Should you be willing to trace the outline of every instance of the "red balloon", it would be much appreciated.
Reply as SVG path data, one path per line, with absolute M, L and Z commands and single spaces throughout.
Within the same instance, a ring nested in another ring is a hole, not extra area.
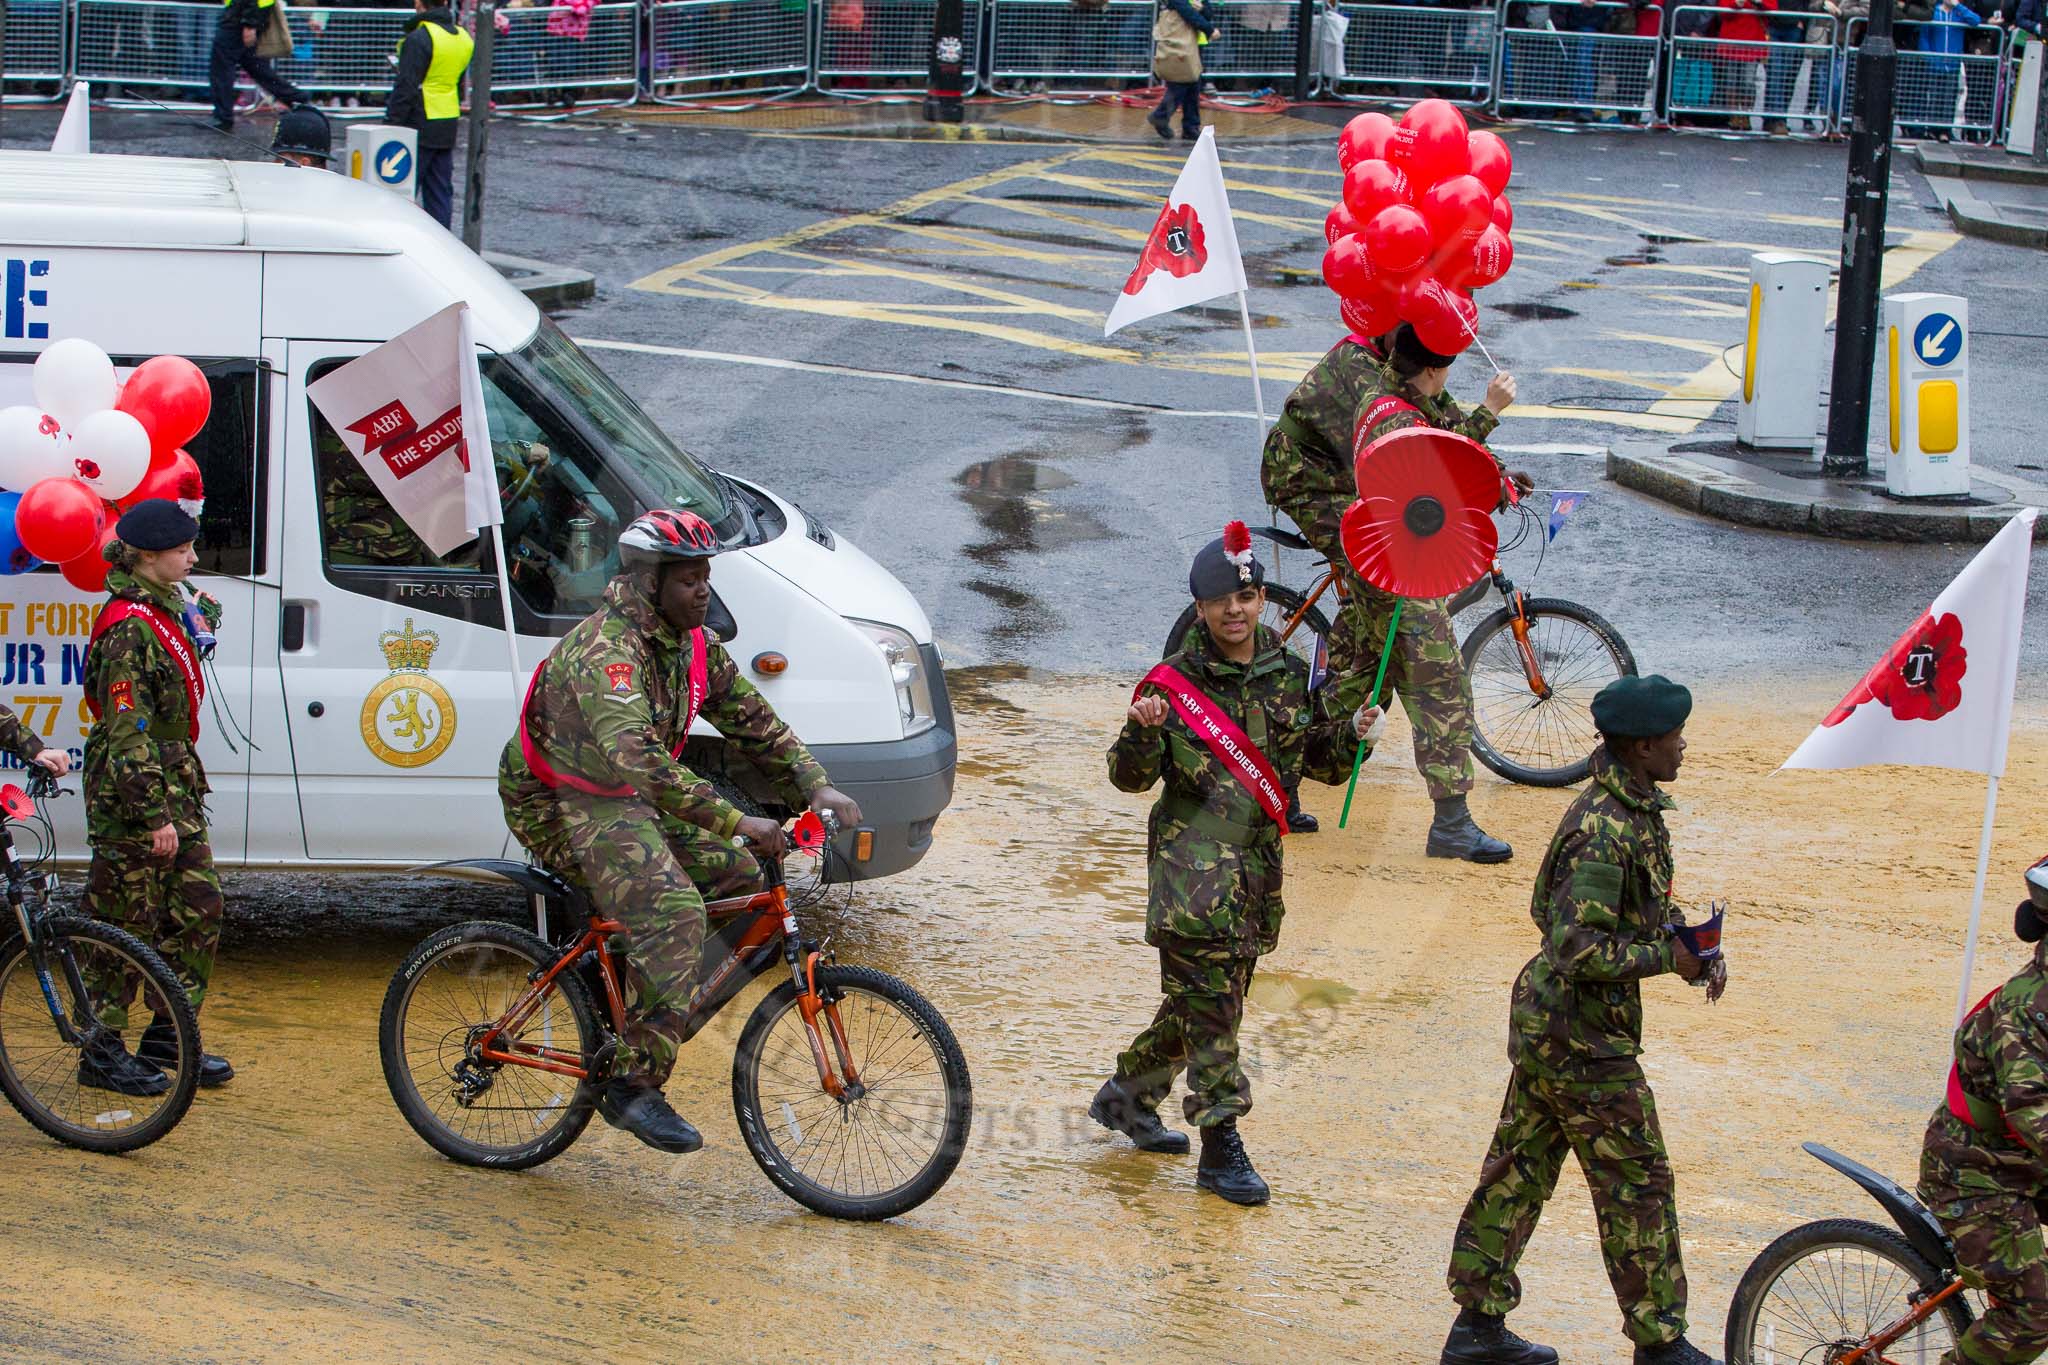
M 1361 237 L 1375 273 L 1404 274 L 1417 268 L 1428 258 L 1432 246 L 1428 223 L 1416 209 L 1403 205 L 1394 205 L 1382 210 L 1367 223 Z
M 1326 250 L 1321 267 L 1324 283 L 1341 297 L 1349 297 L 1362 293 L 1368 287 L 1370 276 L 1364 250 L 1356 236 L 1347 236 L 1340 239 Z
M 1500 228 L 1503 233 L 1511 233 L 1514 217 L 1511 204 L 1505 196 L 1496 195 L 1491 214 L 1494 224 Z
M 1467 174 L 1454 176 L 1438 182 L 1425 192 L 1417 206 L 1430 228 L 1433 237 L 1440 245 L 1475 238 L 1490 224 L 1492 197 L 1478 177 Z
M 168 459 L 154 464 L 140 484 L 118 503 L 124 510 L 144 500 L 162 498 L 177 501 L 199 501 L 205 497 L 202 475 L 192 456 L 183 449 L 176 449 Z
M 1372 111 L 1359 114 L 1347 123 L 1338 140 L 1338 157 L 1341 168 L 1347 171 L 1356 163 L 1363 160 L 1384 158 L 1387 146 L 1397 127 L 1389 116 L 1380 112 Z
M 1419 301 L 1414 313 L 1407 317 L 1414 327 L 1417 339 L 1431 350 L 1446 355 L 1457 355 L 1467 348 L 1476 334 L 1477 307 L 1469 297 L 1431 281 L 1433 288 L 1419 292 Z
M 1400 321 L 1391 304 L 1381 297 L 1370 298 L 1346 298 L 1340 306 L 1340 316 L 1345 324 L 1355 334 L 1369 338 L 1379 337 L 1395 329 Z
M 150 435 L 153 461 L 162 461 L 202 430 L 210 412 L 211 394 L 205 375 L 193 362 L 180 356 L 164 355 L 151 358 L 135 369 L 122 388 L 115 407 L 135 417 Z
M 1383 209 L 1396 204 L 1413 204 L 1408 178 L 1403 172 L 1386 161 L 1374 159 L 1356 162 L 1344 177 L 1343 201 L 1360 222 L 1369 221 Z
M 69 584 L 89 594 L 98 594 L 105 591 L 109 565 L 103 554 L 104 546 L 115 538 L 115 528 L 109 524 L 104 529 L 98 541 L 92 549 L 60 565 L 60 573 Z
M 1504 193 L 1512 173 L 1512 156 L 1504 140 L 1491 131 L 1481 130 L 1470 133 L 1467 140 L 1470 172 L 1481 180 L 1491 195 L 1497 196 Z
M 1509 235 L 1496 226 L 1489 224 L 1472 244 L 1470 252 L 1471 267 L 1463 282 L 1473 288 L 1482 288 L 1497 282 L 1511 267 L 1514 252 Z
M 1337 206 L 1330 210 L 1325 219 L 1325 231 L 1326 243 L 1333 244 L 1342 237 L 1356 233 L 1361 229 L 1362 225 L 1346 204 L 1340 202 Z
M 42 479 L 23 493 L 16 510 L 17 533 L 23 545 L 37 558 L 62 565 L 94 548 L 105 528 L 105 509 L 102 500 L 81 481 L 68 477 Z
M 1386 154 L 1388 159 L 1405 170 L 1413 187 L 1424 188 L 1443 178 L 1466 173 L 1470 168 L 1469 131 L 1461 113 L 1449 101 L 1425 98 L 1406 112 Z

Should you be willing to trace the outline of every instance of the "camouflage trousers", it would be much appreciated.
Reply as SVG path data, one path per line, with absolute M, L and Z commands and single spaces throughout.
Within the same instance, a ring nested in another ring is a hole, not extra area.
M 613 938 L 612 950 L 624 954 L 626 984 L 631 995 L 614 1074 L 636 1083 L 663 1086 L 671 1075 L 685 1030 L 683 1017 L 697 985 L 706 925 L 705 898 L 739 893 L 758 884 L 760 871 L 752 854 L 707 830 L 662 815 L 643 802 L 579 797 L 552 804 L 553 817 L 535 825 L 514 815 L 514 834 L 544 865 L 582 890 L 597 912 L 627 925 L 627 934 Z
M 2048 1353 L 2048 1264 L 2044 1264 L 2043 1207 L 2034 1188 L 2002 1189 L 1994 1176 L 1972 1163 L 1982 1155 L 1981 1145 L 1970 1142 L 1963 1125 L 1943 1110 L 1931 1121 L 1923 1149 L 1919 1194 L 1955 1245 L 1957 1263 L 1966 1284 L 1989 1295 L 1987 1310 L 1942 1358 L 1943 1365 L 2021 1365 Z
M 1501 1316 L 1518 1307 L 1522 1291 L 1515 1268 L 1559 1176 L 1567 1151 L 1577 1155 L 1591 1192 L 1605 1265 L 1631 1340 L 1644 1346 L 1674 1340 L 1686 1331 L 1687 1282 L 1681 1261 L 1673 1179 L 1649 1086 L 1643 1075 L 1593 1082 L 1548 1080 L 1516 1068 L 1511 1075 L 1499 1121 L 1476 1188 L 1457 1227 L 1447 1278 L 1452 1297 L 1462 1306 Z
M 203 1003 L 213 968 L 224 915 L 224 899 L 207 838 L 202 834 L 182 836 L 175 856 L 165 861 L 151 854 L 149 839 L 95 841 L 82 906 L 87 914 L 131 933 L 155 949 L 181 981 L 195 1010 Z M 125 1030 L 140 982 L 134 972 L 116 976 L 103 976 L 89 983 L 100 998 L 100 1019 L 111 1027 Z M 144 1003 L 154 1014 L 164 1011 L 153 990 Z
M 1116 1077 L 1144 1108 L 1153 1109 L 1169 1095 L 1177 1075 L 1185 1067 L 1188 1093 L 1184 1100 L 1185 1119 L 1199 1127 L 1219 1126 L 1250 1112 L 1250 1084 L 1240 1065 L 1237 1036 L 1257 958 L 1238 954 L 1231 945 L 1168 936 L 1159 941 L 1162 1001 L 1153 1021 L 1117 1059 Z
M 1433 800 L 1469 793 L 1473 783 L 1472 745 L 1475 731 L 1472 695 L 1446 599 L 1399 599 L 1368 584 L 1349 568 L 1343 556 L 1338 524 L 1349 500 L 1322 498 L 1278 503 L 1316 548 L 1343 574 L 1348 596 L 1339 606 L 1328 637 L 1329 685 L 1336 689 L 1334 712 L 1349 713 L 1368 701 L 1396 602 L 1402 603 L 1394 651 L 1388 662 L 1385 689 L 1397 694 L 1413 730 L 1415 762 Z

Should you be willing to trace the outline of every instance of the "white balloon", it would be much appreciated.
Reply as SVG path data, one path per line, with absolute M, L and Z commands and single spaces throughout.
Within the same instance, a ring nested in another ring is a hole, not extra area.
M 39 356 L 33 368 L 33 387 L 38 406 L 66 427 L 75 427 L 88 415 L 115 407 L 119 387 L 113 362 L 102 348 L 81 338 L 67 338 L 53 343 Z
M 68 472 L 110 502 L 132 492 L 149 471 L 152 445 L 147 430 L 131 414 L 111 409 L 88 414 L 73 430 L 71 438 L 72 467 Z
M 73 475 L 70 437 L 55 420 L 36 407 L 23 405 L 0 409 L 0 487 L 19 492 L 46 478 Z

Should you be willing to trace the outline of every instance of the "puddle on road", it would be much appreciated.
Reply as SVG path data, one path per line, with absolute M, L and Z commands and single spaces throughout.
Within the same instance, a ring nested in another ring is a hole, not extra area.
M 1274 971 L 1262 968 L 1253 979 L 1248 998 L 1262 1008 L 1277 1013 L 1333 1008 L 1359 998 L 1360 993 L 1354 988 L 1334 980 L 1288 971 Z
M 976 564 L 991 571 L 1005 571 L 1014 555 L 1038 556 L 1080 544 L 1111 539 L 1117 534 L 1089 511 L 1052 502 L 1040 494 L 1074 486 L 1074 478 L 1028 454 L 1016 453 L 976 462 L 956 476 L 960 496 L 972 510 L 986 537 L 963 548 L 963 555 Z M 1036 596 L 995 578 L 969 579 L 965 586 L 999 606 L 1003 616 L 988 634 L 993 642 L 1014 646 L 1043 634 L 1055 623 L 1049 608 Z
M 1520 320 L 1537 321 L 1548 321 L 1569 319 L 1579 316 L 1577 310 L 1546 303 L 1505 303 L 1492 305 L 1494 311 Z

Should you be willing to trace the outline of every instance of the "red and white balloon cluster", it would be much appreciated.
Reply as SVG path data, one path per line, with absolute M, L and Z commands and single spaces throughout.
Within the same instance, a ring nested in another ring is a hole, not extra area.
M 1512 264 L 1512 209 L 1504 194 L 1513 165 L 1503 139 L 1488 131 L 1470 131 L 1459 109 L 1442 99 L 1425 99 L 1412 106 L 1398 122 L 1379 112 L 1362 113 L 1349 122 L 1339 137 L 1339 162 L 1345 173 L 1342 201 L 1327 214 L 1323 279 L 1341 298 L 1341 316 L 1354 332 L 1370 337 L 1386 333 L 1405 320 L 1429 349 L 1447 355 L 1461 353 L 1476 335 L 1477 310 L 1471 291 L 1499 281 Z
M 189 359 L 165 355 L 143 362 L 122 383 L 108 354 L 88 340 L 69 338 L 54 343 L 39 356 L 32 371 L 35 404 L 0 408 L 0 499 L 0 574 L 18 574 L 46 562 L 58 564 L 67 582 L 87 592 L 104 591 L 107 567 L 102 555 L 120 511 L 148 498 L 168 498 L 182 502 L 196 516 L 204 488 L 197 464 L 181 447 L 203 428 L 210 411 L 211 392 L 204 374 Z

